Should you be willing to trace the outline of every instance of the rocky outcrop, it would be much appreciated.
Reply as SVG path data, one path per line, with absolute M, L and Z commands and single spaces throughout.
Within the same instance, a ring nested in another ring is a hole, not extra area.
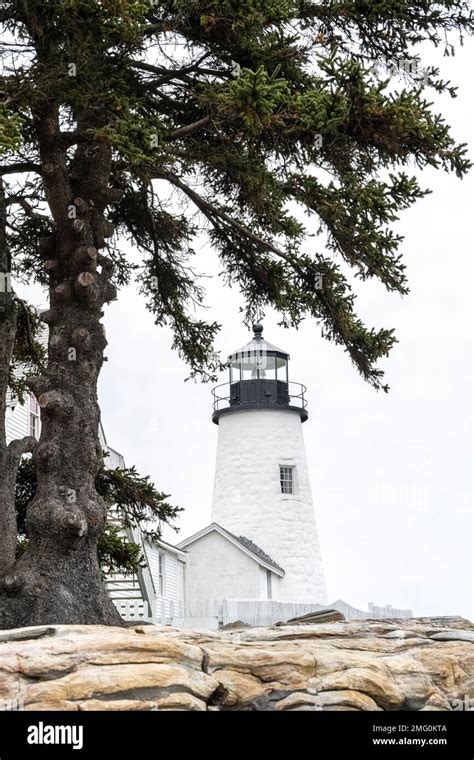
M 370 711 L 393 710 L 453 710 L 474 706 L 474 625 L 460 618 L 425 618 L 406 621 L 358 621 L 207 632 L 158 626 L 138 626 L 121 629 L 98 626 L 61 626 L 0 633 L 0 702 L 5 706 L 19 704 L 24 710 L 308 710 L 357 710 Z

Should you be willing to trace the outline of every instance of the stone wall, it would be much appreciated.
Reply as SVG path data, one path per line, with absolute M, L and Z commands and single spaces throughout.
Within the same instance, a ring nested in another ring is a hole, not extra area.
M 363 621 L 204 632 L 157 626 L 138 626 L 121 629 L 92 626 L 59 626 L 55 628 L 25 629 L 0 633 L 0 704 L 22 704 L 25 710 L 339 710 L 448 710 L 474 707 L 474 625 L 460 618 L 425 618 L 400 621 Z

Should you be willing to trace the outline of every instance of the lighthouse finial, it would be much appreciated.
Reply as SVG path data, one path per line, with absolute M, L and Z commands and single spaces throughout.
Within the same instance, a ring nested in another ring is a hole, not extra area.
M 254 337 L 257 338 L 262 338 L 263 330 L 263 326 L 261 323 L 257 323 L 253 325 Z

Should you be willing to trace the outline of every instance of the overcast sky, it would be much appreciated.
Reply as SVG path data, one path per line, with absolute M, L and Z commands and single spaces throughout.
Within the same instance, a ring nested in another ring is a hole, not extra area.
M 390 394 L 377 393 L 359 377 L 343 350 L 323 340 L 316 325 L 307 320 L 298 331 L 278 329 L 276 316 L 269 313 L 264 320 L 264 336 L 290 353 L 290 378 L 307 385 L 310 415 L 303 427 L 330 602 L 339 597 L 366 610 L 368 601 L 412 609 L 417 614 L 460 614 L 472 618 L 471 416 L 471 327 L 472 175 L 463 181 L 444 173 L 426 169 L 420 182 L 434 192 L 403 215 L 397 230 L 406 236 L 403 250 L 411 291 L 405 299 L 386 292 L 382 286 L 366 282 L 356 286 L 358 311 L 370 326 L 395 328 L 399 343 L 384 363 Z M 131 288 L 120 291 L 119 300 L 106 308 L 105 322 L 109 344 L 100 383 L 102 417 L 108 443 L 171 496 L 173 502 L 185 508 L 179 523 L 179 537 L 167 530 L 165 538 L 175 543 L 209 523 L 218 428 L 211 421 L 211 386 L 187 381 L 187 368 L 171 348 L 169 331 L 155 327 L 141 297 Z M 441 108 L 458 141 L 472 140 L 472 58 L 464 47 L 455 59 L 441 58 L 443 79 L 450 78 L 460 87 L 459 99 L 441 98 Z M 224 356 L 251 339 L 239 316 L 240 298 L 215 277 L 207 283 L 210 316 L 223 324 L 217 346 Z M 215 254 L 203 244 L 199 253 L 199 269 L 217 273 Z

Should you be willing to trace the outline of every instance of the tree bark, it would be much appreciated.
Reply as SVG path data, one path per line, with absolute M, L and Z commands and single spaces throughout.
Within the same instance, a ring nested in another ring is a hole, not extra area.
M 9 285 L 10 264 L 6 244 L 6 211 L 3 181 L 0 177 L 0 574 L 5 573 L 14 562 L 15 558 L 16 534 L 16 524 L 14 504 L 11 499 L 11 480 L 6 441 L 5 419 L 9 372 L 16 331 L 16 316 L 15 307 Z
M 78 146 L 72 168 L 61 140 L 57 107 L 49 104 L 36 118 L 45 193 L 55 225 L 55 234 L 42 247 L 47 253 L 50 299 L 48 364 L 43 376 L 30 379 L 30 384 L 41 408 L 42 431 L 34 456 L 37 478 L 37 491 L 28 508 L 26 524 L 29 541 L 27 551 L 0 581 L 0 628 L 6 628 L 44 624 L 121 624 L 121 619 L 106 590 L 98 563 L 97 542 L 106 522 L 106 508 L 95 487 L 95 478 L 103 460 L 98 434 L 100 414 L 97 398 L 97 383 L 106 343 L 101 318 L 103 305 L 116 294 L 110 282 L 111 266 L 98 266 L 95 251 L 103 246 L 109 223 L 104 218 L 104 203 L 111 167 L 111 150 L 106 144 L 88 143 Z
M 6 443 L 6 430 L 5 426 L 6 408 L 6 400 L 10 365 L 16 331 L 16 317 L 15 306 L 10 295 L 4 292 L 0 292 L 0 574 L 5 574 L 15 561 L 15 553 L 17 538 L 17 531 L 14 498 L 14 489 L 16 472 L 12 472 L 9 450 Z

